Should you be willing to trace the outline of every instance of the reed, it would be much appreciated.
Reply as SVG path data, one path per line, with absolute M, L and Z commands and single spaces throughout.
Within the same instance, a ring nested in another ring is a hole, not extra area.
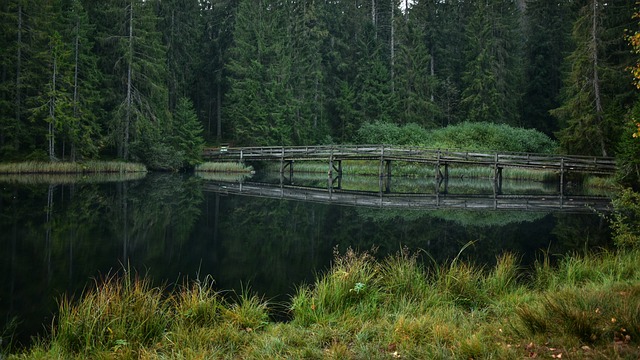
M 229 162 L 206 162 L 201 164 L 196 165 L 195 170 L 197 172 L 206 172 L 229 173 L 253 173 L 253 168 L 243 163 Z
M 145 166 L 141 164 L 112 161 L 88 161 L 86 162 L 35 162 L 3 163 L 0 164 L 0 174 L 61 174 L 84 173 L 119 173 L 146 172 L 147 170 Z

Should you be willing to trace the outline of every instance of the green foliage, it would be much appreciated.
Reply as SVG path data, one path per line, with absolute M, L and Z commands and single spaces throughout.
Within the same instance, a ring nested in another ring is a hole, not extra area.
M 522 69 L 519 65 L 519 61 L 521 48 L 518 37 L 518 13 L 515 3 L 496 0 L 475 3 L 473 13 L 466 28 L 468 44 L 466 57 L 468 61 L 463 77 L 464 88 L 460 104 L 466 111 L 466 121 L 479 122 L 507 123 L 516 126 L 521 124 L 518 110 L 521 98 L 520 92 L 522 81 Z
M 174 135 L 174 147 L 176 151 L 183 155 L 182 163 L 182 167 L 192 168 L 202 161 L 202 154 L 204 147 L 203 128 L 196 115 L 190 100 L 186 98 L 179 98 L 173 117 Z
M 356 139 L 358 143 L 365 144 L 378 144 L 401 145 L 423 145 L 428 138 L 429 134 L 427 130 L 415 124 L 409 124 L 401 126 L 392 123 L 379 121 L 372 123 L 368 122 L 364 124 L 358 129 Z
M 630 118 L 627 122 L 627 125 L 622 132 L 620 140 L 617 144 L 616 153 L 617 165 L 618 167 L 616 176 L 618 181 L 625 186 L 634 187 L 637 191 L 640 186 L 640 139 L 633 136 L 638 129 L 635 123 L 632 119 L 636 119 L 640 117 L 640 100 L 636 100 L 636 105 L 630 110 Z
M 613 235 L 614 240 L 618 246 L 625 247 L 640 247 L 640 193 L 636 192 L 631 189 L 625 189 L 614 199 L 613 203 L 615 210 L 613 214 L 613 219 L 612 223 Z
M 427 145 L 434 148 L 489 150 L 516 152 L 545 153 L 554 153 L 558 150 L 555 142 L 547 136 L 542 133 L 532 129 L 516 128 L 503 124 L 481 123 L 463 123 L 456 126 L 451 126 L 433 131 Z
M 556 143 L 547 136 L 542 133 L 532 129 L 517 128 L 502 124 L 484 123 L 464 123 L 439 129 L 428 131 L 417 125 L 411 124 L 400 126 L 391 123 L 377 122 L 375 123 L 365 123 L 358 131 L 357 139 L 359 143 L 421 146 L 430 148 L 457 149 L 541 153 L 554 153 L 558 150 Z

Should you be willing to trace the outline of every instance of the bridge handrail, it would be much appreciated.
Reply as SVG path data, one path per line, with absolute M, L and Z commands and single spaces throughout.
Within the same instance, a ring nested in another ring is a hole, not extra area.
M 270 157 L 274 158 L 300 156 L 345 156 L 354 155 L 383 156 L 387 158 L 400 158 L 404 156 L 427 161 L 436 160 L 466 162 L 494 163 L 498 165 L 506 161 L 524 166 L 528 165 L 532 166 L 549 164 L 548 167 L 558 167 L 562 166 L 584 168 L 591 166 L 597 166 L 610 170 L 615 169 L 615 159 L 611 157 L 533 153 L 446 149 L 410 146 L 398 146 L 383 144 L 360 144 L 356 145 L 330 145 L 308 146 L 292 146 L 288 147 L 278 146 L 228 147 L 221 151 L 222 148 L 208 148 L 204 149 L 204 155 L 210 157 L 236 157 L 248 159 L 258 157 Z

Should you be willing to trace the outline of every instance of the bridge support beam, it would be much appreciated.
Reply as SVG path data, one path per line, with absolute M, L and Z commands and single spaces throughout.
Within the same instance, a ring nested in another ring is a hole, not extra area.
M 503 168 L 495 166 L 494 170 L 494 193 L 499 194 L 503 193 L 502 192 L 502 179 L 503 181 L 502 172 Z
M 280 170 L 280 174 L 284 174 L 288 166 L 289 170 L 289 176 L 292 177 L 293 177 L 293 171 L 294 173 L 293 166 L 294 160 L 286 160 L 282 159 L 281 161 Z
M 436 180 L 447 179 L 449 178 L 449 164 L 447 163 L 437 163 L 435 168 L 436 172 L 435 177 Z M 444 165 L 444 173 L 442 172 L 442 168 Z

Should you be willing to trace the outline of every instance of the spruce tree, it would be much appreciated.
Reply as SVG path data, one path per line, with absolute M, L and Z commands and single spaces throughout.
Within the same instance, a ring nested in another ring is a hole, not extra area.
M 468 61 L 463 77 L 463 85 L 461 105 L 466 113 L 466 120 L 476 122 L 482 121 L 515 125 L 521 125 L 518 111 L 521 99 L 522 71 L 519 60 L 520 48 L 518 25 L 519 13 L 514 2 L 505 2 L 500 0 L 476 1 L 474 11 L 466 30 L 469 45 L 466 53 Z
M 570 29 L 573 19 L 572 5 L 568 2 L 559 2 L 555 0 L 532 0 L 527 3 L 525 25 L 526 31 L 525 54 L 525 93 L 522 108 L 522 114 L 523 124 L 528 127 L 532 127 L 550 136 L 559 129 L 557 121 L 548 111 L 559 106 L 559 97 L 562 84 L 562 71 L 564 59 L 570 48 Z
M 563 101 L 561 106 L 551 111 L 561 122 L 562 128 L 557 134 L 562 147 L 569 153 L 580 154 L 595 154 L 607 156 L 610 152 L 614 124 L 606 117 L 607 95 L 603 87 L 603 73 L 609 71 L 610 65 L 605 62 L 603 37 L 604 31 L 602 24 L 606 14 L 612 9 L 610 5 L 598 0 L 588 0 L 580 10 L 579 16 L 573 24 L 572 37 L 575 43 L 575 49 L 567 59 L 571 66 L 571 71 L 567 75 L 563 89 Z
M 173 123 L 174 127 L 173 134 L 173 141 L 174 149 L 179 152 L 182 162 L 182 167 L 188 168 L 192 168 L 202 161 L 202 153 L 204 146 L 204 140 L 202 136 L 203 130 L 202 126 L 195 113 L 192 102 L 187 97 L 181 97 L 177 103 L 173 115 Z

